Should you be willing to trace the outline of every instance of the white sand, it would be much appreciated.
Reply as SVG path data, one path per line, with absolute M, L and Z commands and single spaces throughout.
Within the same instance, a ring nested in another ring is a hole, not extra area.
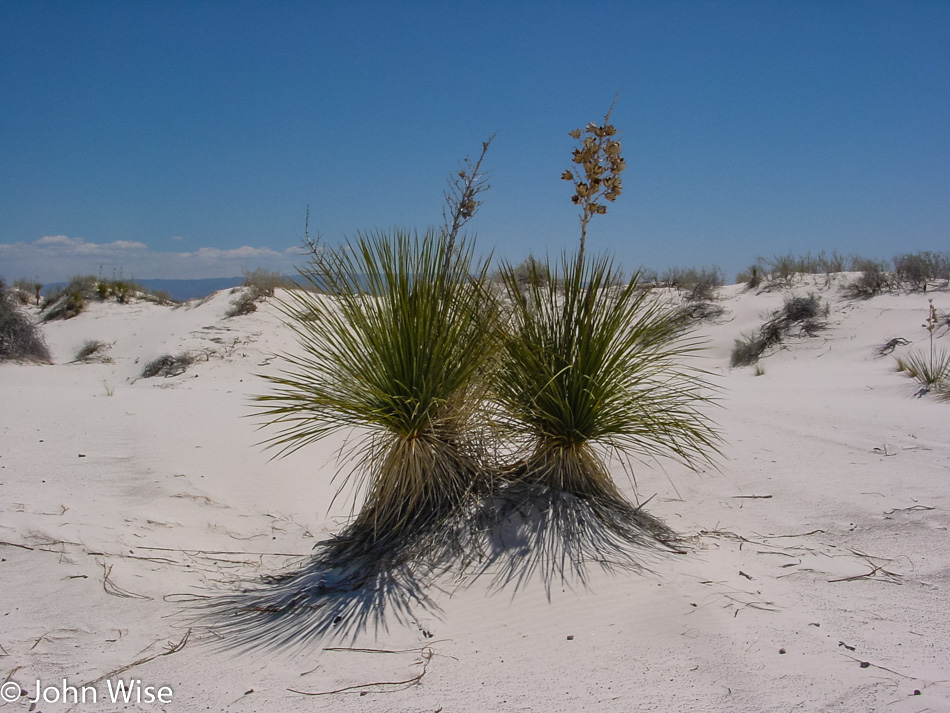
M 33 710 L 332 711 L 947 711 L 950 699 L 950 404 L 914 397 L 916 383 L 895 371 L 893 357 L 875 358 L 875 348 L 900 335 L 924 349 L 927 296 L 944 312 L 950 311 L 950 291 L 849 301 L 839 294 L 844 277 L 826 286 L 823 278 L 795 288 L 796 295 L 817 289 L 831 307 L 830 329 L 814 339 L 795 339 L 762 361 L 766 375 L 727 367 L 734 339 L 782 304 L 786 293 L 755 294 L 724 287 L 725 318 L 701 330 L 710 339 L 703 365 L 721 376 L 722 406 L 712 412 L 727 440 L 720 470 L 696 474 L 676 465 L 640 467 L 635 476 L 650 511 L 693 540 L 694 551 L 649 562 L 652 572 L 605 574 L 593 566 L 588 583 L 555 584 L 548 595 L 540 581 L 490 591 L 486 577 L 462 585 L 445 576 L 427 591 L 433 604 L 409 614 L 388 610 L 381 629 L 321 638 L 296 647 L 239 653 L 203 627 L 193 627 L 182 649 L 133 666 L 119 675 L 173 691 L 170 704 L 111 704 L 105 680 L 96 685 L 97 703 L 38 703 Z M 85 315 L 44 327 L 56 363 L 51 366 L 0 364 L 0 681 L 16 681 L 33 696 L 37 678 L 44 686 L 81 685 L 179 644 L 189 629 L 184 595 L 222 590 L 235 580 L 280 572 L 340 525 L 347 504 L 331 506 L 337 439 L 274 462 L 262 447 L 249 398 L 269 388 L 256 374 L 280 368 L 271 355 L 295 345 L 271 304 L 246 317 L 222 317 L 232 296 L 221 292 L 207 303 L 174 309 L 147 304 L 93 304 Z M 135 380 L 146 362 L 162 353 L 205 350 L 209 357 L 178 377 Z M 68 364 L 87 338 L 110 342 L 112 363 Z M 371 683 L 407 681 L 424 673 L 415 686 L 372 686 L 313 698 L 289 690 L 320 692 Z M 0 710 L 28 711 L 25 698 Z M 332 650 L 328 647 L 375 649 L 397 653 Z

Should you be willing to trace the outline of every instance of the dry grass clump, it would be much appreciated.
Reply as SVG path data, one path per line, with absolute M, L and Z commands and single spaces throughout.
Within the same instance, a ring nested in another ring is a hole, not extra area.
M 266 298 L 275 296 L 276 289 L 290 287 L 292 282 L 279 273 L 260 268 L 252 271 L 245 271 L 245 281 L 241 294 L 233 300 L 224 315 L 229 318 L 254 313 L 257 309 L 257 303 L 262 301 Z
M 722 316 L 726 310 L 717 302 L 717 291 L 723 284 L 723 273 L 719 267 L 705 268 L 698 269 L 690 268 L 672 268 L 667 270 L 659 281 L 661 285 L 681 291 L 684 295 L 684 303 L 678 310 L 680 317 L 687 323 L 713 320 Z
M 40 331 L 27 314 L 21 311 L 20 307 L 11 296 L 2 281 L 0 281 L 0 359 L 45 362 L 50 362 L 50 354 Z
M 152 360 L 146 364 L 142 371 L 141 378 L 150 378 L 158 376 L 162 376 L 166 378 L 177 376 L 184 373 L 195 361 L 194 355 L 184 352 L 176 356 L 168 354 L 162 355 Z
M 798 297 L 787 299 L 782 309 L 775 312 L 755 333 L 736 340 L 731 356 L 730 365 L 734 367 L 755 364 L 767 350 L 782 343 L 796 328 L 799 336 L 814 336 L 826 327 L 827 308 L 822 308 L 819 298 L 813 294 L 806 297 Z
M 101 341 L 91 340 L 87 340 L 78 351 L 73 361 L 83 361 L 87 362 L 92 361 L 101 361 L 106 362 L 112 360 L 104 355 L 104 352 L 109 349 L 110 345 Z

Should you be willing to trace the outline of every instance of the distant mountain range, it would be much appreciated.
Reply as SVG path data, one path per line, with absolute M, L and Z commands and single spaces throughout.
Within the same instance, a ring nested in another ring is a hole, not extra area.
M 232 288 L 244 284 L 245 277 L 228 277 L 226 278 L 187 279 L 134 279 L 133 282 L 152 291 L 166 291 L 174 301 L 184 301 L 203 298 L 217 291 Z M 60 288 L 65 287 L 67 283 L 62 282 L 44 285 L 43 293 L 48 294 Z

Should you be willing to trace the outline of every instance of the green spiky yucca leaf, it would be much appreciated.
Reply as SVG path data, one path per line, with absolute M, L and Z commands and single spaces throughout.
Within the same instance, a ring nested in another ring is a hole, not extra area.
M 302 354 L 285 357 L 290 368 L 269 379 L 275 390 L 259 399 L 269 423 L 280 430 L 269 442 L 284 455 L 336 432 L 356 427 L 364 436 L 356 448 L 356 475 L 364 479 L 366 499 L 354 522 L 341 536 L 341 542 L 373 553 L 403 546 L 456 509 L 480 477 L 481 468 L 472 416 L 481 404 L 484 387 L 482 372 L 497 353 L 498 331 L 494 302 L 485 289 L 485 267 L 473 264 L 471 245 L 459 240 L 451 250 L 444 239 L 431 230 L 421 236 L 403 231 L 360 235 L 333 252 L 313 258 L 299 286 L 283 304 L 289 326 L 298 334 Z
M 505 426 L 517 434 L 526 455 L 522 477 L 580 497 L 617 499 L 618 492 L 597 449 L 603 447 L 623 456 L 671 457 L 692 466 L 717 454 L 718 433 L 701 409 L 709 400 L 710 386 L 704 373 L 682 363 L 701 346 L 683 334 L 684 324 L 675 311 L 665 308 L 638 287 L 636 278 L 624 283 L 606 256 L 588 261 L 564 256 L 557 271 L 544 264 L 535 264 L 526 289 L 522 289 L 509 266 L 502 271 L 513 306 L 511 333 L 504 346 L 504 358 L 498 373 L 496 388 Z

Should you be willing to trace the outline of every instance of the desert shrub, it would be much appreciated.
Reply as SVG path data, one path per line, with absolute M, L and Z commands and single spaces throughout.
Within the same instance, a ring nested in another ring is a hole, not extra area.
M 846 257 L 834 250 L 829 256 L 825 251 L 821 251 L 817 257 L 817 266 L 820 271 L 826 274 L 831 274 L 843 272 L 848 262 Z
M 638 274 L 639 278 L 638 283 L 641 288 L 646 289 L 662 286 L 659 274 L 655 269 L 651 269 L 641 268 Z
M 141 374 L 142 378 L 150 378 L 158 376 L 162 376 L 166 378 L 177 376 L 183 373 L 194 363 L 195 359 L 194 355 L 187 353 L 182 353 L 176 356 L 165 354 L 158 357 L 147 363 L 143 369 Z
M 854 299 L 868 299 L 892 288 L 892 280 L 887 271 L 887 267 L 883 262 L 861 258 L 855 258 L 852 265 L 853 269 L 862 273 L 857 279 L 845 286 L 844 291 L 845 295 Z
M 171 305 L 174 301 L 170 293 L 164 290 L 151 290 L 146 294 L 146 299 L 152 301 L 161 306 Z
M 659 281 L 667 287 L 674 288 L 687 292 L 686 297 L 688 301 L 696 302 L 709 301 L 715 298 L 716 289 L 724 284 L 723 274 L 720 268 L 714 266 L 710 268 L 704 267 L 700 269 L 692 268 L 668 268 Z
M 22 306 L 27 306 L 31 304 L 32 300 L 31 294 L 20 289 L 15 288 L 10 290 L 9 291 L 9 297 L 18 303 Z
M 123 303 L 128 303 L 135 291 L 142 291 L 140 287 L 131 282 L 123 280 L 113 280 L 111 281 L 97 281 L 96 286 L 97 296 L 101 302 L 113 296 L 117 302 Z
M 712 300 L 702 301 L 693 301 L 691 300 L 684 303 L 678 310 L 682 318 L 685 326 L 694 322 L 711 321 L 720 318 L 725 314 L 725 309 L 718 303 Z
M 920 251 L 916 253 L 901 254 L 894 257 L 893 261 L 896 277 L 899 282 L 913 290 L 925 292 L 929 281 L 939 279 L 950 280 L 950 254 L 941 254 L 928 251 Z
M 30 280 L 23 278 L 19 278 L 13 282 L 13 287 L 20 292 L 34 299 L 37 306 L 40 306 L 41 297 L 42 283 L 36 280 Z M 17 295 L 22 302 L 22 295 Z
M 244 284 L 250 291 L 256 295 L 256 299 L 274 296 L 276 289 L 289 286 L 290 282 L 286 277 L 277 272 L 260 268 L 253 270 L 244 272 Z
M 763 261 L 767 268 L 769 275 L 772 280 L 778 280 L 790 286 L 797 273 L 813 272 L 806 264 L 804 258 L 797 257 L 791 253 L 784 255 L 777 255 L 770 259 L 764 259 Z
M 731 353 L 730 366 L 737 367 L 752 365 L 758 361 L 767 348 L 765 340 L 758 333 L 750 335 L 744 335 L 735 341 L 733 349 Z
M 40 332 L 29 316 L 23 313 L 15 302 L 10 296 L 2 281 L 0 281 L 0 360 L 17 360 L 50 362 L 50 354 Z
M 78 291 L 67 291 L 59 294 L 56 298 L 49 306 L 44 308 L 42 317 L 44 321 L 51 321 L 59 319 L 65 320 L 73 318 L 82 312 L 85 307 L 86 299 L 82 292 Z
M 541 264 L 533 255 L 529 255 L 527 258 L 517 265 L 510 268 L 512 274 L 518 283 L 523 287 L 527 287 L 530 282 L 532 273 L 536 272 L 538 268 Z M 505 276 L 501 270 L 497 270 L 493 274 L 491 278 L 493 282 L 504 284 L 505 280 Z
M 102 353 L 109 348 L 109 345 L 101 341 L 87 340 L 77 352 L 74 361 L 86 361 L 91 360 L 95 357 L 101 357 Z
M 752 264 L 745 270 L 737 274 L 736 282 L 740 284 L 744 283 L 748 289 L 755 289 L 759 287 L 765 277 L 765 272 L 762 266 L 757 262 Z
M 225 317 L 229 318 L 254 313 L 257 309 L 257 302 L 260 298 L 253 290 L 245 290 L 238 295 L 230 304 L 228 308 L 225 312 Z
M 783 307 L 772 314 L 755 333 L 741 337 L 735 341 L 730 360 L 731 366 L 736 367 L 755 364 L 767 350 L 782 343 L 797 326 L 799 336 L 813 336 L 826 327 L 827 308 L 823 308 L 819 299 L 815 294 L 804 297 L 796 297 L 787 299 Z
M 227 318 L 250 314 L 257 310 L 257 303 L 275 295 L 276 289 L 289 286 L 290 282 L 283 276 L 276 272 L 268 271 L 261 268 L 251 271 L 245 271 L 245 281 L 243 289 L 240 293 L 231 303 L 225 313 Z
M 705 267 L 700 269 L 692 268 L 669 268 L 664 272 L 660 282 L 666 286 L 691 293 L 695 290 L 697 294 L 697 299 L 708 299 L 713 296 L 715 289 L 723 285 L 723 275 L 720 268 L 714 266 L 709 268 Z
M 72 277 L 66 286 L 47 296 L 42 305 L 42 320 L 47 321 L 73 318 L 82 312 L 85 307 L 87 300 L 94 299 L 98 296 L 98 281 L 94 276 L 87 275 Z
M 830 274 L 844 271 L 847 259 L 834 250 L 830 255 L 824 251 L 820 251 L 816 257 L 809 252 L 803 255 L 797 255 L 790 253 L 783 255 L 777 255 L 770 259 L 760 257 L 757 263 L 770 279 L 790 286 L 797 275 L 818 274 Z M 757 277 L 757 273 L 750 268 L 742 275 L 750 279 L 740 279 L 739 282 L 748 282 Z

